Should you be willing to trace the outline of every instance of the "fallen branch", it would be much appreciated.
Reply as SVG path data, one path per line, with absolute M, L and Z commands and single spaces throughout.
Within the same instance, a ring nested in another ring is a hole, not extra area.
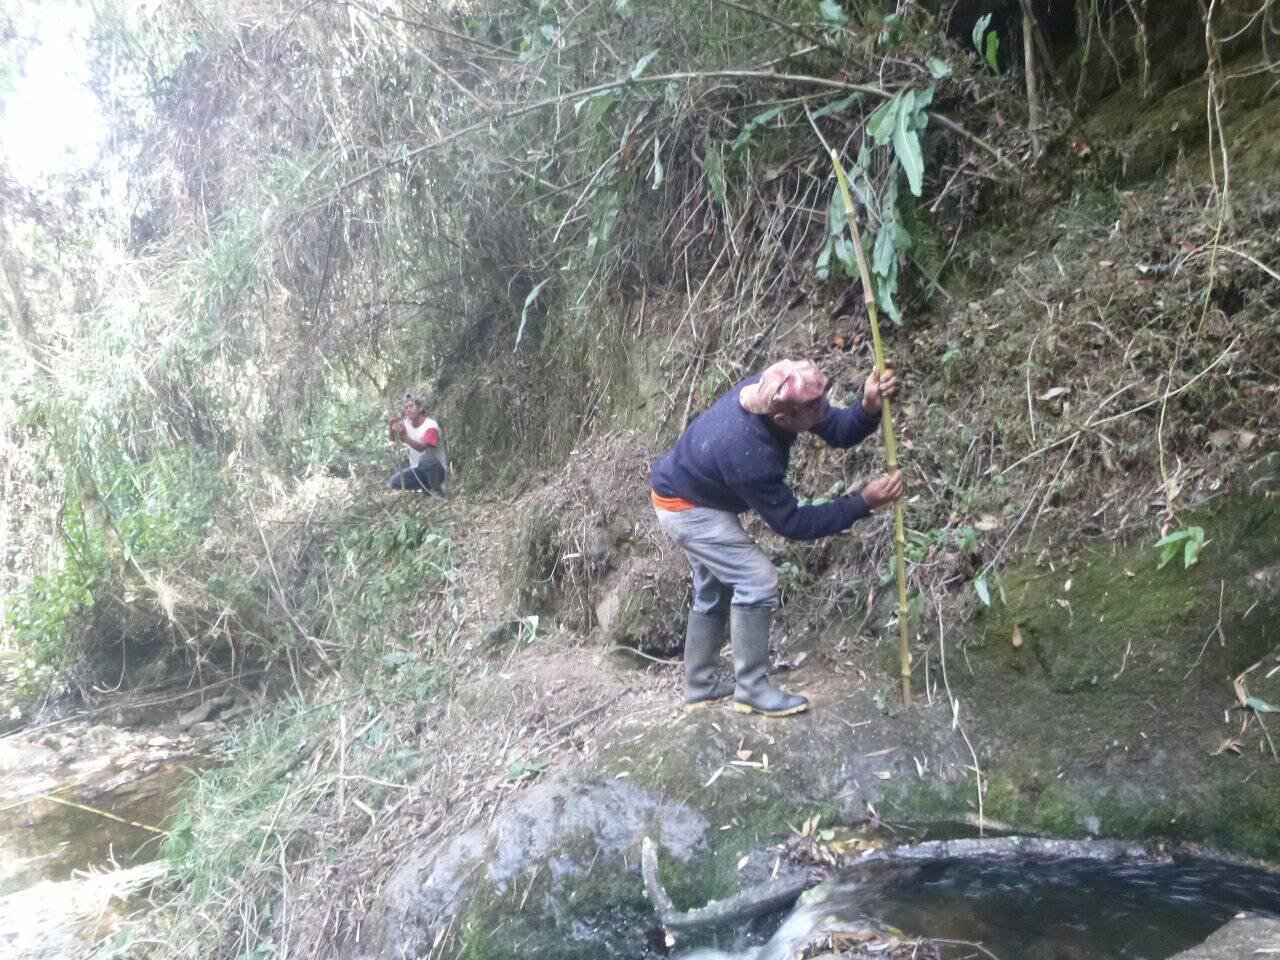
M 642 876 L 646 895 L 654 907 L 663 926 L 673 932 L 695 929 L 718 924 L 743 921 L 788 907 L 794 903 L 809 885 L 807 876 L 782 878 L 746 888 L 727 900 L 709 902 L 706 906 L 687 911 L 677 911 L 662 885 L 658 872 L 657 846 L 648 836 L 642 842 Z

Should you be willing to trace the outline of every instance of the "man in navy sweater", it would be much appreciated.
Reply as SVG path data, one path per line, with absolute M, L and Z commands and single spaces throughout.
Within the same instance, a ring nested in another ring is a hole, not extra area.
M 694 602 L 688 621 L 685 650 L 685 703 L 692 708 L 733 696 L 735 711 L 785 717 L 808 709 L 808 699 L 776 688 L 767 681 L 770 627 L 778 596 L 776 568 L 740 525 L 739 514 L 753 509 L 777 532 L 788 539 L 810 540 L 839 533 L 877 508 L 901 497 L 904 488 L 901 474 L 884 475 L 868 483 L 861 492 L 818 505 L 801 507 L 785 480 L 792 444 L 800 433 L 813 432 L 832 447 L 852 448 L 879 428 L 881 399 L 895 395 L 898 383 L 891 368 L 867 377 L 862 396 L 851 407 L 835 407 L 825 399 L 829 381 L 811 361 L 784 360 L 740 382 L 688 426 L 673 448 L 654 461 L 651 468 L 652 499 L 661 527 L 685 552 L 693 570 Z M 731 637 L 735 682 L 717 682 L 714 669 L 727 626 Z

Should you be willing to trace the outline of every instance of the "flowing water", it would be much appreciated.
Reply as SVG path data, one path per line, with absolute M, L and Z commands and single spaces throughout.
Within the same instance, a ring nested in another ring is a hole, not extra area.
M 1162 960 L 1201 941 L 1237 914 L 1280 916 L 1280 874 L 1208 858 L 1178 857 L 1169 860 L 1015 856 L 960 858 L 870 864 L 845 880 L 832 881 L 810 892 L 764 945 L 733 953 L 695 951 L 687 959 L 788 960 L 825 930 L 853 926 L 868 919 L 886 922 L 911 935 L 979 943 L 1001 960 Z

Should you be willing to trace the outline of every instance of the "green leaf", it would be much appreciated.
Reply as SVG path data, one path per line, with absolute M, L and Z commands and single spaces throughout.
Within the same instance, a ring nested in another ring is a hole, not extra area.
M 536 299 L 542 288 L 548 283 L 551 278 L 549 277 L 544 279 L 535 285 L 527 296 L 522 310 L 521 321 L 519 326 L 515 343 L 515 347 L 518 348 L 523 336 L 528 317 L 529 309 Z
M 992 13 L 988 13 L 976 20 L 972 33 L 972 41 L 976 50 L 981 54 L 983 50 L 983 40 L 993 16 Z
M 860 94 L 854 93 L 845 97 L 829 103 L 820 108 L 812 113 L 813 119 L 817 119 L 841 112 L 846 109 L 853 103 L 860 98 Z
M 526 777 L 532 777 L 543 772 L 548 768 L 550 761 L 544 760 L 526 764 L 519 761 L 513 762 L 508 769 L 507 776 L 508 782 L 516 782 Z
M 924 165 L 918 132 L 913 128 L 914 114 L 914 92 L 909 90 L 902 94 L 903 101 L 897 112 L 893 136 L 895 154 L 907 175 L 908 181 L 912 194 L 917 197 L 921 196 Z
M 875 111 L 867 122 L 867 131 L 877 146 L 885 146 L 891 141 L 896 124 L 897 114 L 901 103 L 900 94 L 889 100 Z
M 819 7 L 822 18 L 829 23 L 842 26 L 848 23 L 849 19 L 848 15 L 836 0 L 821 0 Z
M 932 77 L 936 79 L 940 79 L 951 75 L 952 71 L 948 64 L 941 60 L 937 59 L 931 59 L 927 61 L 926 65 Z
M 929 118 L 926 108 L 931 105 L 935 94 L 935 85 L 931 84 L 923 90 L 916 93 L 914 105 L 913 128 L 917 130 L 922 130 L 927 126 Z
M 772 108 L 754 117 L 745 124 L 733 142 L 731 148 L 734 153 L 738 153 L 750 143 L 757 129 L 765 125 L 781 114 L 788 108 L 784 105 Z
M 985 52 L 985 58 L 988 65 L 993 73 L 999 73 L 998 53 L 999 43 L 999 36 L 997 32 L 993 31 L 986 35 Z
M 1181 553 L 1183 558 L 1185 569 L 1197 562 L 1199 553 L 1207 543 L 1204 528 L 1197 526 L 1190 526 L 1172 532 L 1163 537 L 1154 544 L 1154 548 L 1163 550 L 1156 569 L 1161 569 Z
M 1190 537 L 1191 534 L 1189 529 L 1182 529 L 1171 533 L 1163 537 L 1154 544 L 1155 549 L 1178 543 Z
M 817 261 L 815 265 L 815 273 L 820 280 L 826 281 L 830 279 L 830 261 L 834 246 L 835 239 L 829 235 L 826 243 L 825 243 Z
M 856 255 L 851 241 L 846 236 L 842 235 L 834 238 L 834 253 L 838 262 L 844 266 L 846 274 L 851 277 L 855 275 L 857 270 Z
M 1280 713 L 1280 708 L 1273 705 L 1264 700 L 1256 697 L 1250 697 L 1245 700 L 1245 706 L 1259 713 Z
M 723 206 L 726 202 L 727 196 L 723 162 L 719 146 L 707 150 L 703 163 L 705 174 L 710 188 L 715 199 Z
M 837 187 L 833 192 L 828 208 L 828 216 L 827 221 L 829 236 L 836 237 L 841 236 L 847 229 L 847 218 L 842 191 Z
M 665 175 L 664 168 L 660 156 L 660 140 L 656 135 L 653 142 L 654 148 L 654 153 L 652 169 L 652 190 L 658 190 L 664 180 Z
M 973 581 L 973 585 L 980 599 L 985 606 L 990 607 L 991 603 L 989 588 L 984 578 L 979 577 Z
M 657 55 L 659 51 L 655 49 L 644 55 L 635 65 L 630 72 L 630 78 L 634 80 L 640 77 L 644 71 Z
M 575 105 L 575 113 L 580 113 L 583 107 L 587 106 L 587 122 L 592 125 L 602 120 L 613 106 L 616 100 L 616 91 L 611 89 L 597 93 L 578 101 Z

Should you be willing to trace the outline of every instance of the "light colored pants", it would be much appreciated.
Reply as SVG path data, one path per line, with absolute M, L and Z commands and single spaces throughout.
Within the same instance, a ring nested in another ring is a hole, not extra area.
M 746 532 L 736 514 L 710 508 L 697 507 L 683 511 L 655 510 L 659 523 L 668 536 L 684 551 L 692 567 L 694 588 L 693 611 L 701 613 L 727 612 L 729 605 L 776 607 L 778 598 L 778 576 L 775 566 Z

